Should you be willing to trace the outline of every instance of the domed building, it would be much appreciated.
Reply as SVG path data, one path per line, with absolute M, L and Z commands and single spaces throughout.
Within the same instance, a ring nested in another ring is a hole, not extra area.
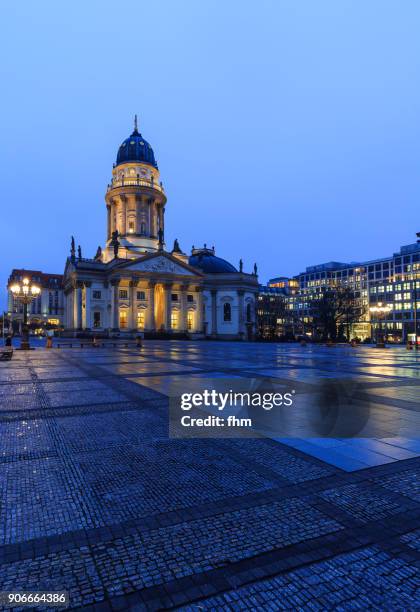
M 178 240 L 174 241 L 172 250 L 168 251 L 165 244 L 165 209 L 167 201 L 153 149 L 138 130 L 136 118 L 134 130 L 120 145 L 105 196 L 107 219 L 107 233 L 104 248 L 99 247 L 94 258 L 84 258 L 80 246 L 77 251 L 73 237 L 70 256 L 66 262 L 64 277 L 65 309 L 65 328 L 71 334 L 79 333 L 130 334 L 143 332 L 151 337 L 158 335 L 178 337 L 187 335 L 192 338 L 252 339 L 255 331 L 255 309 L 258 284 L 256 268 L 252 274 L 243 272 L 241 261 L 239 270 L 229 262 L 217 256 L 214 247 L 192 248 L 190 257 L 181 250 Z

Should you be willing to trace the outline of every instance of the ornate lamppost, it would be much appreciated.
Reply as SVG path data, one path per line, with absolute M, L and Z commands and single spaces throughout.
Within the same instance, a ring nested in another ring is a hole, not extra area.
M 24 278 L 21 282 L 15 282 L 10 288 L 11 291 L 15 299 L 23 304 L 23 313 L 24 317 L 23 322 L 21 343 L 20 350 L 30 350 L 28 320 L 28 305 L 39 295 L 41 291 L 40 287 L 32 283 L 28 278 Z
M 385 348 L 385 338 L 382 332 L 382 320 L 385 316 L 387 314 L 392 310 L 392 307 L 388 305 L 383 305 L 383 302 L 378 302 L 378 304 L 369 308 L 370 313 L 376 315 L 378 326 L 376 332 L 376 348 Z

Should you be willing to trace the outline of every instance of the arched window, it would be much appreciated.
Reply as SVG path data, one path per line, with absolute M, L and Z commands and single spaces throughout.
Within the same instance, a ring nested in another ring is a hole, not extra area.
M 252 320 L 252 316 L 251 305 L 252 304 L 248 303 L 246 309 L 246 318 L 247 322 L 251 322 Z
M 231 320 L 231 304 L 227 302 L 225 302 L 223 307 L 224 319 L 225 322 L 230 322 Z

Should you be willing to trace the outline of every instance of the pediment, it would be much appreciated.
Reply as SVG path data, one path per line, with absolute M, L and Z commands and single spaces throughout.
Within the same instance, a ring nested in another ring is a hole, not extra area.
M 189 266 L 180 264 L 173 259 L 163 255 L 157 255 L 157 256 L 142 258 L 124 266 L 124 268 L 130 269 L 130 271 L 149 272 L 155 272 L 168 273 L 193 277 L 200 275 L 195 273 L 194 273 Z

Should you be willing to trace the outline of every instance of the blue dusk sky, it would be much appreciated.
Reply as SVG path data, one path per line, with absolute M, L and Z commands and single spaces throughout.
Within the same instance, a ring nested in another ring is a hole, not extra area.
M 188 253 L 192 245 L 215 245 L 217 254 L 236 264 L 242 256 L 246 272 L 257 262 L 262 283 L 276 275 L 294 275 L 309 265 L 330 261 L 368 260 L 393 253 L 402 244 L 415 242 L 415 232 L 420 230 L 419 208 L 420 194 L 420 36 L 420 5 L 419 1 L 355 0 L 287 0 L 189 0 L 55 2 L 26 0 L 4 4 L 1 48 L 1 125 L 2 217 L 0 279 L 3 288 L 13 266 L 62 273 L 73 233 L 85 256 L 93 256 L 99 244 L 104 245 L 106 226 L 105 192 L 119 144 L 132 132 L 133 114 L 138 113 L 141 133 L 153 146 L 168 197 L 165 240 L 170 249 L 175 237 Z

